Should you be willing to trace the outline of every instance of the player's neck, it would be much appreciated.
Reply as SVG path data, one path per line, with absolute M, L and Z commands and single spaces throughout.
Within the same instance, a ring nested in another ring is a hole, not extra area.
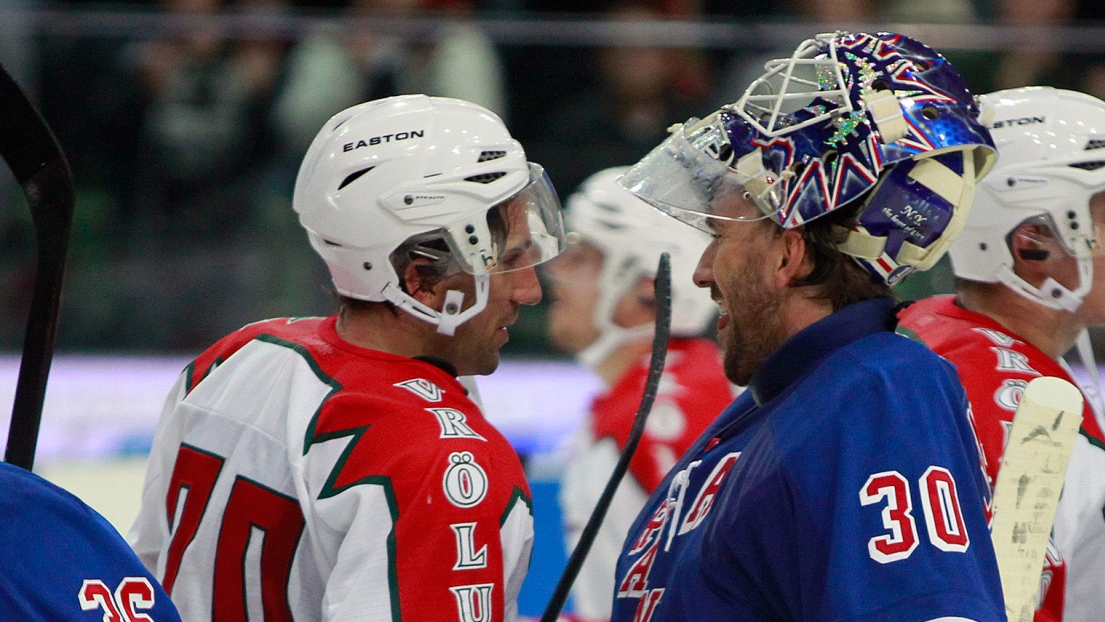
M 427 344 L 431 341 L 429 337 L 433 331 L 433 326 L 402 311 L 396 311 L 381 306 L 355 312 L 347 310 L 340 314 L 335 327 L 339 337 L 355 346 L 407 357 L 423 356 L 429 354 Z
M 628 342 L 617 348 L 593 369 L 599 375 L 603 382 L 605 387 L 609 388 L 613 386 L 629 368 L 651 351 L 651 341 L 646 339 Z
M 786 339 L 792 336 L 813 324 L 827 317 L 833 313 L 832 305 L 819 291 L 817 287 L 801 287 L 784 289 L 782 302 L 779 312 L 782 316 Z
M 1052 358 L 1057 360 L 1074 346 L 1078 334 L 1082 327 L 1071 313 L 1046 307 L 1030 300 L 1002 285 L 995 284 L 991 286 L 960 289 L 958 295 L 959 303 L 969 310 L 988 316 L 1009 330 L 1015 336 L 1026 341 Z

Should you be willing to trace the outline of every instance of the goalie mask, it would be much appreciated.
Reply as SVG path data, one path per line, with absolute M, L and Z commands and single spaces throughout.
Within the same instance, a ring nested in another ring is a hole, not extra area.
M 543 168 L 527 161 L 521 145 L 512 138 L 498 116 L 480 106 L 451 98 L 405 95 L 365 103 L 340 112 L 327 122 L 309 148 L 297 176 L 293 205 L 313 247 L 327 264 L 337 293 L 365 301 L 386 301 L 436 326 L 439 333 L 452 335 L 458 325 L 482 311 L 487 303 L 491 273 L 531 267 L 558 254 L 565 244 L 559 200 Z M 403 287 L 399 275 L 413 261 L 428 262 L 444 275 L 462 270 L 475 276 L 475 301 L 465 310 L 464 294 L 456 289 L 447 292 L 443 309 L 432 309 L 412 297 Z
M 961 238 L 950 249 L 955 276 L 977 282 L 1001 283 L 1045 307 L 1075 311 L 1093 284 L 1093 255 L 1101 251 L 1090 212 L 1090 198 L 1105 190 L 1105 102 L 1081 93 L 1047 87 L 1027 87 L 991 93 L 980 98 L 984 112 L 992 121 L 992 132 L 1000 154 L 997 168 L 979 185 L 975 205 Z M 1078 260 L 1079 282 L 1072 291 L 1050 278 L 1038 288 L 1021 279 L 1013 270 L 1014 259 L 1009 246 L 1010 237 L 1021 224 L 1033 218 L 1051 230 L 1067 252 Z
M 914 270 L 925 270 L 934 265 L 961 230 L 972 201 L 975 184 L 993 164 L 994 148 L 988 131 L 978 120 L 978 108 L 957 71 L 939 54 L 906 35 L 837 33 L 820 35 L 801 44 L 790 58 L 767 61 L 764 74 L 753 82 L 739 100 L 702 120 L 693 119 L 673 127 L 671 136 L 623 177 L 622 184 L 642 199 L 699 228 L 706 228 L 705 218 L 719 218 L 715 210 L 736 195 L 753 201 L 763 215 L 784 228 L 793 228 L 859 201 L 857 221 L 840 248 L 882 281 L 893 284 Z
M 595 311 L 594 323 L 600 334 L 598 339 L 577 356 L 586 366 L 593 367 L 626 341 L 650 336 L 654 330 L 651 324 L 628 328 L 615 324 L 613 317 L 618 303 L 642 277 L 654 278 L 661 253 L 668 252 L 671 260 L 671 282 L 672 304 L 671 333 L 676 336 L 695 336 L 704 332 L 717 313 L 708 289 L 698 288 L 693 281 L 693 274 L 699 258 L 709 243 L 710 236 L 694 228 L 678 222 L 635 197 L 616 182 L 629 167 L 614 167 L 596 173 L 583 182 L 579 190 L 567 200 L 565 218 L 568 229 L 582 240 L 602 252 L 603 261 L 598 280 L 599 296 Z

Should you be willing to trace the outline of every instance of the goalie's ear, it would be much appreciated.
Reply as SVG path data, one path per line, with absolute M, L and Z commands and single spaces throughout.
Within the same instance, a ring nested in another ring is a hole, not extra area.
M 809 251 L 809 246 L 800 228 L 782 230 L 777 239 L 778 260 L 775 269 L 777 282 L 781 289 L 790 287 L 795 283 L 809 276 L 814 268 L 814 262 Z

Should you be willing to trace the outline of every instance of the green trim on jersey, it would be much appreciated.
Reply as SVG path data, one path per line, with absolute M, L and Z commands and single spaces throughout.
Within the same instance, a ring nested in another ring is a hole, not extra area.
M 531 517 L 533 514 L 532 499 L 519 487 L 515 485 L 510 498 L 506 504 L 506 508 L 500 517 L 499 524 L 501 529 L 505 524 L 516 505 L 518 500 L 521 500 L 523 504 L 527 507 Z
M 904 327 L 899 324 L 896 328 L 895 332 L 914 341 L 927 346 L 929 345 L 921 338 L 919 334 L 911 329 Z
M 367 476 L 340 488 L 334 485 L 353 450 L 369 426 L 362 426 L 320 435 L 316 434 L 318 418 L 326 402 L 344 388 L 341 384 L 324 372 L 304 346 L 267 334 L 260 334 L 254 339 L 288 348 L 301 356 L 315 375 L 322 383 L 331 387 L 330 392 L 322 399 L 309 424 L 305 435 L 303 454 L 306 455 L 314 444 L 347 437 L 351 437 L 345 448 L 332 469 L 323 488 L 317 497 L 320 500 L 332 497 L 351 487 L 359 485 L 379 486 L 383 491 L 392 521 L 392 526 L 387 538 L 388 560 L 388 579 L 393 622 L 401 621 L 401 606 L 398 585 L 396 524 L 399 516 L 398 505 L 390 477 L 383 476 Z
M 185 393 L 189 392 L 193 389 L 192 380 L 194 375 L 196 362 L 197 361 L 193 360 L 185 367 L 184 372 L 186 374 L 186 378 Z
M 1084 428 L 1080 428 L 1079 431 L 1080 434 L 1085 437 L 1090 444 L 1099 448 L 1105 450 L 1105 443 L 1089 434 Z
M 214 370 L 225 361 L 220 357 L 216 357 L 212 364 L 204 371 L 203 376 L 199 381 L 194 384 L 192 382 L 196 370 L 195 366 L 197 362 L 193 360 L 185 369 L 187 376 L 185 393 L 190 393 L 192 389 L 209 376 Z

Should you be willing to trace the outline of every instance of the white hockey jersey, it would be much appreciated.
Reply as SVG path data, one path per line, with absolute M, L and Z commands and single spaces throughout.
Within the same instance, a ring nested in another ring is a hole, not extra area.
M 518 456 L 503 436 L 487 422 L 455 377 L 431 363 L 352 346 L 338 336 L 331 319 L 273 320 L 251 325 L 219 341 L 186 369 L 166 403 L 149 460 L 141 510 L 128 540 L 161 582 L 186 620 L 374 620 L 490 622 L 517 618 L 516 599 L 529 562 L 533 533 L 530 493 Z

